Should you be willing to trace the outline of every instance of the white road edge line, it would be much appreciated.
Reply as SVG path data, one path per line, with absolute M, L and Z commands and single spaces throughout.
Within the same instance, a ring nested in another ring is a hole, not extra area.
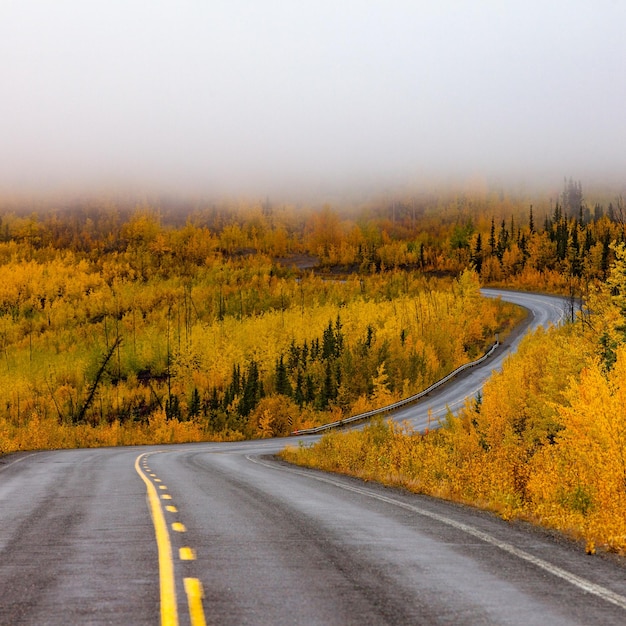
M 28 458 L 36 455 L 38 453 L 34 452 L 33 452 L 17 459 L 5 465 L 0 466 L 0 471 L 6 469 L 14 464 L 18 463 Z
M 268 463 L 248 455 L 246 459 L 256 464 L 264 466 L 274 470 L 297 474 L 321 482 L 327 483 L 339 488 L 372 498 L 402 508 L 452 527 L 534 565 L 555 576 L 562 579 L 579 588 L 621 608 L 626 610 L 626 597 L 576 575 L 522 550 L 489 534 L 463 523 L 387 496 L 375 493 L 367 489 L 342 483 L 332 479 L 296 469 Z

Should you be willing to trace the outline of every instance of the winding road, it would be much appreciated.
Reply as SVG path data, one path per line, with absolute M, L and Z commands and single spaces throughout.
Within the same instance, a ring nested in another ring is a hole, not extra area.
M 526 333 L 533 332 L 541 326 L 559 325 L 567 319 L 571 304 L 568 300 L 551 296 L 493 289 L 482 289 L 483 295 L 494 298 L 500 298 L 526 308 L 528 312 L 527 317 L 509 337 L 503 340 L 502 344 L 484 366 L 470 369 L 455 378 L 454 382 L 441 388 L 419 403 L 394 412 L 393 419 L 410 423 L 413 428 L 420 430 L 437 425 L 438 420 L 444 417 L 449 410 L 456 413 L 463 405 L 466 398 L 475 396 L 480 390 L 491 371 L 501 368 L 505 359 L 516 350 L 520 341 Z
M 348 478 L 290 466 L 271 458 L 287 442 L 277 440 L 25 453 L 0 458 L 0 625 L 132 624 L 306 624 L 626 624 L 626 570 L 618 559 L 585 555 L 579 546 L 520 523 L 510 523 L 473 509 Z M 473 393 L 517 344 L 513 337 L 482 369 L 475 368 L 398 416 L 419 426 L 425 415 L 456 407 L 465 395 Z M 512 299 L 529 308 L 528 326 L 557 322 L 565 315 L 566 304 L 557 298 L 490 291 L 485 295 Z M 316 438 L 301 438 L 303 445 Z

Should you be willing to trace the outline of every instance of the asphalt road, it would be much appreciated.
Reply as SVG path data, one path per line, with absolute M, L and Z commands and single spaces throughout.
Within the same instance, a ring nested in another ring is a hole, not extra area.
M 285 445 L 285 439 L 226 444 L 194 444 L 173 446 L 27 453 L 0 458 L 0 624 L 347 624 L 626 624 L 626 569 L 618 559 L 585 555 L 580 547 L 525 525 L 508 523 L 480 511 L 351 479 L 288 466 L 270 458 Z
M 520 341 L 526 333 L 533 332 L 540 326 L 546 327 L 559 325 L 569 319 L 572 305 L 567 299 L 552 296 L 493 289 L 482 289 L 483 295 L 495 298 L 501 298 L 527 308 L 528 313 L 526 318 L 510 336 L 502 340 L 502 344 L 484 365 L 467 370 L 456 377 L 453 382 L 437 390 L 417 403 L 394 412 L 393 420 L 410 423 L 412 427 L 421 430 L 430 427 L 436 427 L 440 419 L 444 418 L 448 411 L 457 412 L 463 405 L 467 398 L 476 396 L 493 370 L 499 370 L 508 356 L 517 349 Z

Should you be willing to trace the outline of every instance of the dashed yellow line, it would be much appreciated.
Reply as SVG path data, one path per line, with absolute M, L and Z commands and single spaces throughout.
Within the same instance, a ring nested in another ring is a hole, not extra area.
M 157 542 L 159 566 L 160 586 L 161 626 L 178 626 L 178 616 L 174 575 L 174 568 L 172 556 L 172 550 L 166 523 L 159 499 L 158 493 L 153 484 L 140 468 L 139 460 L 146 455 L 140 454 L 135 461 L 135 469 L 145 483 Z
M 181 547 L 179 550 L 179 556 L 180 560 L 187 561 L 195 560 L 196 556 L 195 551 L 190 547 Z
M 195 578 L 184 578 L 184 587 L 187 595 L 191 624 L 193 626 L 206 626 L 206 624 L 202 602 L 204 596 L 201 582 Z
M 143 467 L 156 484 L 162 482 L 155 474 L 149 471 L 145 453 L 135 460 L 135 469 L 146 485 L 149 504 L 157 542 L 159 561 L 161 618 L 161 626 L 178 626 L 178 615 L 171 543 L 164 514 L 162 509 L 160 500 L 172 500 L 171 494 L 159 494 L 153 483 L 140 468 L 139 461 L 143 458 Z M 202 602 L 204 595 L 202 585 L 198 578 L 184 578 L 183 581 L 188 603 L 191 626 L 206 626 L 204 611 Z M 181 561 L 192 561 L 196 559 L 195 551 L 190 547 L 186 546 L 179 549 L 179 557 Z M 181 533 L 186 532 L 186 528 L 182 522 L 174 522 L 170 525 L 173 531 Z M 167 512 L 175 513 L 179 512 L 175 505 L 165 505 Z M 158 485 L 159 490 L 167 490 L 166 485 Z

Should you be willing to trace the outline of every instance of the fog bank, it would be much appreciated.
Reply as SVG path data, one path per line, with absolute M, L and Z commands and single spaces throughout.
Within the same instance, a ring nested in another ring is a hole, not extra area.
M 285 3 L 274 0 L 244 1 L 80 0 L 9 0 L 0 6 L 0 76 L 4 86 L 0 122 L 0 191 L 50 192 L 125 188 L 174 193 L 308 195 L 411 185 L 430 180 L 465 180 L 473 177 L 513 184 L 540 184 L 565 177 L 623 185 L 626 169 L 626 124 L 622 118 L 626 90 L 623 44 L 626 3 L 612 1 L 496 2 L 347 0 Z

